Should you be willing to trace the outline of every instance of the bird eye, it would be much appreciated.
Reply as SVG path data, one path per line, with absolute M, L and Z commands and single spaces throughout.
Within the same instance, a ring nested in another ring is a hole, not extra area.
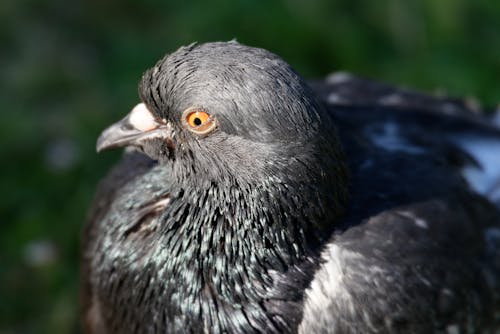
M 183 112 L 182 121 L 185 127 L 189 130 L 197 134 L 203 135 L 207 134 L 213 130 L 216 125 L 216 121 L 215 117 L 209 114 L 205 110 L 198 108 L 190 108 Z

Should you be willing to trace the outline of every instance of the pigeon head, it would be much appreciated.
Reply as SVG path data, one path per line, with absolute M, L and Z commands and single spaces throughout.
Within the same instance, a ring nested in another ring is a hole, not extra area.
M 299 164 L 310 164 L 319 168 L 315 171 L 309 170 L 306 174 L 321 174 L 321 166 L 316 160 L 326 155 L 331 159 L 340 160 L 340 148 L 329 117 L 316 100 L 303 80 L 286 62 L 266 50 L 248 47 L 235 42 L 220 43 L 194 44 L 180 49 L 164 58 L 144 74 L 139 89 L 142 102 L 123 120 L 104 131 L 98 141 L 97 150 L 121 146 L 134 146 L 162 164 L 171 164 L 175 171 L 175 176 L 193 181 L 201 178 L 219 182 L 227 177 L 245 182 L 262 176 L 284 177 Z

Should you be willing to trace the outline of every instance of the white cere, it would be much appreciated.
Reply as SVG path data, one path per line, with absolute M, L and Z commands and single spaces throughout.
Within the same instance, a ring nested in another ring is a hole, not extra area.
M 132 110 L 129 117 L 129 121 L 132 126 L 137 129 L 144 132 L 149 131 L 156 129 L 159 125 L 150 110 L 146 107 L 144 103 L 138 103 Z

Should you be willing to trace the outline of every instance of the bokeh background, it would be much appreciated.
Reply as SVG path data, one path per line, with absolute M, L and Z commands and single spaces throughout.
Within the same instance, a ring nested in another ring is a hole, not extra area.
M 476 98 L 486 106 L 494 108 L 500 100 L 500 2 L 488 0 L 390 0 L 368 1 L 337 0 L 285 1 L 251 0 L 216 1 L 106 0 L 1 0 L 0 9 L 0 333 L 78 333 L 78 273 L 79 235 L 97 182 L 119 157 L 120 151 L 95 155 L 95 139 L 104 127 L 125 114 L 138 101 L 136 85 L 143 71 L 167 52 L 194 41 L 229 40 L 235 38 L 244 43 L 269 49 L 280 55 L 308 78 L 319 78 L 335 70 L 347 70 L 361 75 L 427 91 Z

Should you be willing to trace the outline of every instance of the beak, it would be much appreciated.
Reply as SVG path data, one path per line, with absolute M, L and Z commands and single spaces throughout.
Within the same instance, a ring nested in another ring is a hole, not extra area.
M 115 148 L 129 146 L 136 146 L 141 147 L 144 142 L 149 139 L 160 138 L 171 141 L 174 133 L 170 124 L 164 121 L 158 121 L 144 104 L 140 103 L 132 109 L 132 111 L 124 118 L 118 122 L 113 124 L 102 132 L 97 141 L 96 150 L 98 153 L 105 150 Z

